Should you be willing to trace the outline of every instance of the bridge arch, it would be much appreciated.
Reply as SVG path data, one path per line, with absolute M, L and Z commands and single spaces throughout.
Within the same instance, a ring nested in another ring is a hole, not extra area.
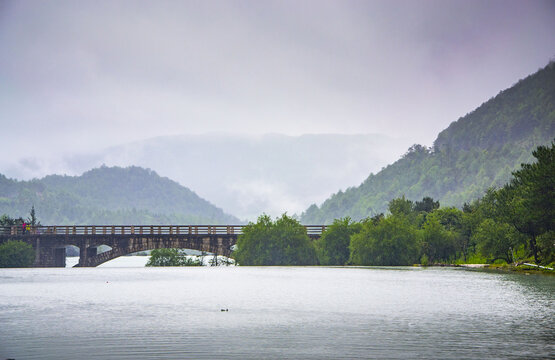
M 101 264 L 119 257 L 138 252 L 164 248 L 190 249 L 230 257 L 232 251 L 232 247 L 236 241 L 236 237 L 222 236 L 205 236 L 203 237 L 182 238 L 178 237 L 164 237 L 160 238 L 156 237 L 151 238 L 135 237 L 131 237 L 124 241 L 119 240 L 117 244 L 104 244 L 112 247 L 112 249 L 101 253 L 96 253 L 96 248 L 101 244 L 92 244 L 88 246 L 89 251 L 82 251 L 80 259 L 76 267 L 95 267 Z

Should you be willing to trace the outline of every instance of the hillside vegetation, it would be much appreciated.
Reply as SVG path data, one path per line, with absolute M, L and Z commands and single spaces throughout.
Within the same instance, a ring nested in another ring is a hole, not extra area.
M 334 194 L 320 206 L 312 205 L 300 216 L 303 223 L 330 223 L 335 219 L 347 216 L 357 220 L 386 211 L 389 200 L 405 195 L 409 199 L 416 200 L 429 196 L 440 201 L 443 206 L 460 206 L 478 198 L 490 187 L 500 187 L 508 182 L 513 171 L 519 168 L 521 163 L 532 161 L 532 152 L 537 146 L 548 144 L 555 136 L 555 65 L 552 61 L 547 66 L 491 99 L 472 112 L 456 121 L 438 135 L 432 148 L 414 144 L 402 158 L 375 174 L 371 174 L 361 185 Z
M 187 188 L 170 179 L 159 176 L 156 172 L 138 167 L 102 167 L 84 172 L 81 176 L 66 176 L 52 175 L 29 181 L 18 181 L 7 178 L 0 174 L 0 214 L 8 214 L 12 216 L 25 216 L 34 204 L 42 224 L 202 224 L 239 223 L 238 219 L 225 213 Z

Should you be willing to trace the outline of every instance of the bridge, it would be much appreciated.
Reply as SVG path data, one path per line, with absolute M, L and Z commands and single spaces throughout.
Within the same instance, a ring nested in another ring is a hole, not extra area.
M 163 248 L 169 248 L 190 249 L 229 257 L 235 244 L 245 225 L 96 225 L 62 226 L 35 226 L 23 231 L 22 227 L 17 225 L 9 227 L 0 227 L 0 244 L 9 240 L 21 240 L 33 246 L 35 253 L 34 267 L 66 267 L 66 247 L 70 245 L 77 246 L 80 250 L 80 256 L 77 267 L 94 267 L 118 257 L 137 252 Z M 325 225 L 305 225 L 307 235 L 313 239 L 319 238 L 326 227 Z M 107 245 L 112 249 L 99 253 L 97 248 L 102 245 Z

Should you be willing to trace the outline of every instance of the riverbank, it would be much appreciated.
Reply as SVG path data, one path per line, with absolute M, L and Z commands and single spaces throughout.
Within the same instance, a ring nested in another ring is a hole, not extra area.
M 422 267 L 457 267 L 469 269 L 476 269 L 492 271 L 507 272 L 514 272 L 530 274 L 544 274 L 555 275 L 555 270 L 552 268 L 531 264 L 525 263 L 527 264 L 520 264 L 516 265 L 512 264 L 439 264 L 425 265 L 416 264 L 413 266 Z
M 517 265 L 511 264 L 491 264 L 485 269 L 493 271 L 514 272 L 529 274 L 542 274 L 555 275 L 555 270 L 552 268 L 545 267 L 532 264 L 521 264 Z

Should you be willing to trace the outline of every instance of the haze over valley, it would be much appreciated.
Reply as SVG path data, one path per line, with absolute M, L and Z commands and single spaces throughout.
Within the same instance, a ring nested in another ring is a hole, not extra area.
M 333 134 L 290 136 L 275 134 L 255 136 L 214 133 L 202 135 L 183 135 L 159 137 L 108 148 L 97 152 L 71 155 L 64 158 L 29 158 L 7 165 L 7 174 L 20 179 L 38 178 L 54 173 L 58 174 L 79 175 L 86 171 L 103 165 L 124 167 L 133 165 L 151 169 L 187 187 L 227 212 L 245 220 L 254 220 L 263 212 L 275 216 L 285 212 L 301 214 L 311 203 L 323 201 L 329 194 L 361 182 L 371 172 L 376 172 L 398 158 L 411 145 L 407 139 L 398 139 L 380 135 L 345 135 Z
M 177 182 L 226 212 L 244 220 L 253 220 L 263 212 L 276 216 L 284 212 L 301 215 L 311 204 L 321 204 L 332 194 L 360 185 L 367 177 L 399 159 L 413 143 L 430 147 L 439 132 L 495 95 L 546 65 L 555 54 L 553 15 L 555 11 L 552 1 L 422 1 L 327 1 L 298 4 L 286 1 L 213 3 L 209 2 L 137 2 L 128 6 L 118 1 L 82 2 L 48 2 L 4 1 L 0 2 L 0 98 L 1 146 L 9 155 L 0 158 L 0 174 L 22 181 L 54 174 L 76 176 L 99 166 L 141 166 Z

